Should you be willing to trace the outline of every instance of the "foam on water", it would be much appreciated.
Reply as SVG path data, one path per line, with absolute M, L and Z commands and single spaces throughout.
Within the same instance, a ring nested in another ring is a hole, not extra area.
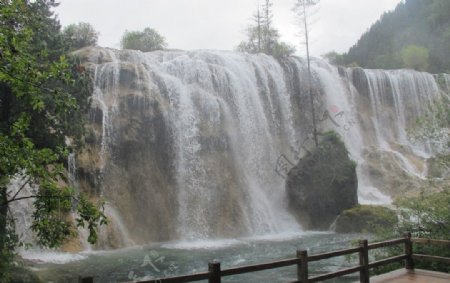
M 76 253 L 66 253 L 54 251 L 42 250 L 24 250 L 20 251 L 20 256 L 28 260 L 38 263 L 47 263 L 62 264 L 66 264 L 70 262 L 85 260 L 88 256 L 86 254 Z
M 233 246 L 244 244 L 241 240 L 235 239 L 217 239 L 213 240 L 209 240 L 189 241 L 183 241 L 167 243 L 162 244 L 161 247 L 170 249 L 191 250 L 205 249 L 207 250 L 220 249 Z

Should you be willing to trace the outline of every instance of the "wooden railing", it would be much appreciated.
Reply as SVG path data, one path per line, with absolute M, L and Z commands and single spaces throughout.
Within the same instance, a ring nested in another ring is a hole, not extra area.
M 450 258 L 437 256 L 430 255 L 418 254 L 413 253 L 412 255 L 412 259 L 415 260 L 423 260 L 441 262 L 446 263 L 450 265 Z M 434 245 L 450 247 L 450 241 L 442 240 L 435 240 L 429 239 L 415 238 L 417 239 L 412 239 L 412 242 L 418 244 Z
M 295 265 L 297 269 L 297 280 L 290 283 L 298 283 L 296 282 L 309 283 L 318 282 L 358 272 L 360 282 L 367 283 L 370 281 L 369 270 L 378 267 L 397 262 L 404 262 L 405 269 L 414 269 L 414 260 L 427 260 L 443 262 L 450 264 L 450 258 L 419 254 L 413 254 L 413 243 L 420 244 L 430 244 L 446 246 L 450 246 L 450 241 L 425 239 L 419 238 L 411 238 L 411 234 L 407 233 L 403 238 L 380 242 L 369 244 L 367 240 L 360 240 L 358 247 L 318 254 L 308 256 L 308 252 L 304 250 L 297 252 L 295 258 L 260 264 L 235 267 L 222 270 L 219 262 L 210 262 L 208 265 L 208 271 L 206 272 L 180 276 L 142 281 L 134 281 L 128 282 L 145 283 L 170 283 L 193 282 L 207 279 L 209 283 L 220 283 L 222 277 L 278 268 Z M 358 253 L 359 259 L 359 265 L 326 274 L 309 277 L 308 263 L 314 262 L 340 256 L 350 255 Z M 376 261 L 369 262 L 369 251 L 382 248 L 390 247 L 397 245 L 404 245 L 404 250 L 403 254 Z M 80 283 L 89 282 L 93 282 L 93 278 L 86 278 L 91 281 L 83 281 L 80 278 Z

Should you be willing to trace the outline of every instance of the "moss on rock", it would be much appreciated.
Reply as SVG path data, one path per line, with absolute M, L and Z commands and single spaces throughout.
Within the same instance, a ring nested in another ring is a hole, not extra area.
M 386 207 L 373 205 L 358 205 L 358 206 L 345 210 L 337 219 L 335 225 L 335 231 L 339 233 L 379 233 L 387 229 L 392 230 L 398 222 L 398 218 L 395 211 Z

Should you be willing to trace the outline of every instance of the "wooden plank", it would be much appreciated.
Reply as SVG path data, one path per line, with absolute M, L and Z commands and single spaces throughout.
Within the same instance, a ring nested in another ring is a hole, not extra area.
M 369 250 L 375 249 L 392 246 L 395 245 L 401 244 L 405 242 L 405 239 L 403 238 L 399 239 L 396 239 L 387 241 L 379 242 L 367 245 Z
M 371 277 L 371 283 L 425 283 L 423 282 L 430 283 L 446 283 L 450 282 L 450 274 L 423 270 L 419 269 L 412 270 L 402 269 L 397 270 L 377 276 Z
M 450 246 L 450 241 L 446 240 L 436 240 L 425 238 L 413 238 L 411 239 L 413 243 L 423 244 L 436 245 L 446 246 Z
M 346 255 L 360 252 L 361 247 L 356 247 L 358 248 L 353 248 L 335 251 L 333 252 L 323 253 L 309 256 L 308 258 L 308 262 L 312 262 L 326 259 L 334 257 Z
M 413 259 L 417 260 L 421 260 L 434 261 L 446 263 L 450 264 L 450 258 L 446 257 L 435 256 L 420 254 L 413 254 Z
M 407 258 L 407 256 L 405 255 L 399 255 L 401 256 L 396 256 L 392 257 L 377 261 L 373 262 L 369 264 L 369 268 L 372 268 L 381 266 L 386 265 L 392 263 L 401 261 Z
M 358 272 L 363 268 L 360 266 L 356 266 L 358 267 L 354 267 L 345 269 L 330 273 L 322 275 L 309 278 L 309 283 L 318 282 L 335 278 L 350 274 L 357 272 Z
M 237 267 L 233 268 L 225 269 L 221 271 L 221 276 L 227 276 L 234 275 L 251 272 L 266 270 L 271 269 L 299 264 L 300 264 L 301 260 L 297 258 L 293 258 L 295 259 L 288 259 L 279 261 L 260 264 Z

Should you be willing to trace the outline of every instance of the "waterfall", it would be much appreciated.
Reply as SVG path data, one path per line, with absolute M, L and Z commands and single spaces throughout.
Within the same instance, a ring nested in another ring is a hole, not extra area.
M 14 201 L 9 204 L 9 212 L 10 216 L 14 219 L 15 230 L 20 242 L 26 244 L 34 244 L 35 242 L 34 236 L 31 230 L 31 226 L 33 219 L 32 215 L 34 210 L 33 199 L 26 199 L 18 201 Z M 26 175 L 21 174 L 12 179 L 8 186 L 8 190 L 9 196 L 16 196 L 16 198 L 27 197 L 35 194 L 36 188 L 29 184 L 29 179 Z
M 93 48 L 80 51 L 81 55 L 94 74 L 93 106 L 89 131 L 92 138 L 85 153 L 78 156 L 77 169 L 86 181 L 78 185 L 83 189 L 98 190 L 107 199 L 123 238 L 138 244 L 156 241 L 205 239 L 301 231 L 301 227 L 287 209 L 283 174 L 278 169 L 281 160 L 292 167 L 304 152 L 306 142 L 311 134 L 311 118 L 307 94 L 306 65 L 304 60 L 295 57 L 279 60 L 263 54 L 254 55 L 222 51 L 161 51 L 145 53 L 134 51 Z M 444 84 L 439 85 L 434 75 L 407 70 L 390 71 L 337 68 L 319 60 L 313 60 L 312 68 L 317 110 L 319 114 L 319 131 L 334 130 L 340 134 L 349 151 L 350 157 L 356 161 L 359 184 L 359 200 L 363 203 L 387 203 L 397 192 L 390 192 L 390 179 L 376 177 L 395 168 L 415 180 L 424 179 L 426 171 L 425 160 L 437 152 L 432 143 L 412 143 L 408 137 L 407 131 L 417 118 L 425 114 L 448 89 L 449 75 L 442 75 Z M 101 178 L 88 173 L 95 171 Z

